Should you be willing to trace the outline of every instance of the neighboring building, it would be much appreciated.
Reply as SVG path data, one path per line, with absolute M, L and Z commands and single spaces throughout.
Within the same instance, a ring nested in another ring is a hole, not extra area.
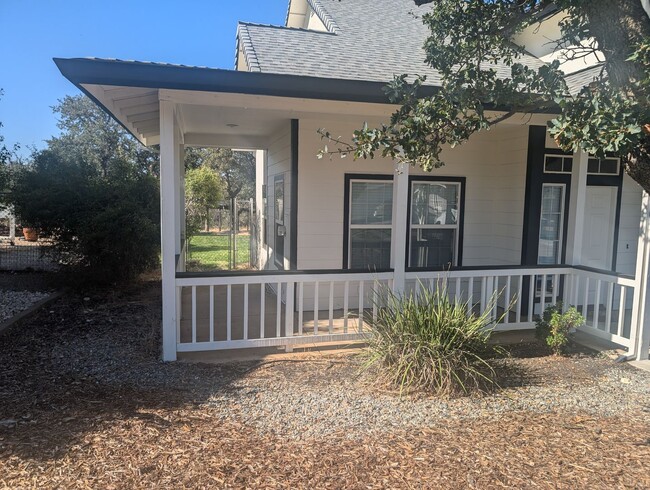
M 291 0 L 285 27 L 242 23 L 238 26 L 235 71 L 143 62 L 93 59 L 55 59 L 62 73 L 146 145 L 160 144 L 163 265 L 163 358 L 174 361 L 178 353 L 219 349 L 283 346 L 327 341 L 344 342 L 362 337 L 363 317 L 376 314 L 377 284 L 385 284 L 399 292 L 434 286 L 440 277 L 449 282 L 449 293 L 480 311 L 494 291 L 503 291 L 495 317 L 513 301 L 514 306 L 497 329 L 533 328 L 533 316 L 558 299 L 578 306 L 588 320 L 584 331 L 627 347 L 631 356 L 648 358 L 646 309 L 648 261 L 647 198 L 637 184 L 625 174 L 617 158 L 599 161 L 583 153 L 568 155 L 559 150 L 545 129 L 551 114 L 518 115 L 472 137 L 465 145 L 444 151 L 445 166 L 428 174 L 417 168 L 396 169 L 393 160 L 317 159 L 318 150 L 324 145 L 317 132 L 319 127 L 346 138 L 366 121 L 372 126 L 387 120 L 396 107 L 388 103 L 382 87 L 395 75 L 405 73 L 426 74 L 433 90 L 440 77 L 423 63 L 426 29 L 412 14 L 431 7 L 415 7 L 411 0 Z M 183 147 L 210 146 L 258 150 L 256 207 L 263 231 L 259 238 L 259 273 L 184 273 L 182 269 L 183 203 Z M 525 31 L 512 40 L 528 48 L 522 61 L 533 67 L 549 62 L 556 54 L 548 51 L 548 37 L 557 31 L 558 13 L 549 9 L 538 28 Z M 592 81 L 597 65 L 565 65 L 573 91 Z M 507 66 L 494 65 L 507 77 Z

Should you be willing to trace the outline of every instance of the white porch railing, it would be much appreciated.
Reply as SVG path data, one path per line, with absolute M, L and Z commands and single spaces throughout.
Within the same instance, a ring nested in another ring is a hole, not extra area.
M 393 287 L 393 272 L 361 273 L 340 271 L 270 273 L 262 272 L 217 276 L 177 274 L 177 351 L 182 352 L 295 345 L 322 342 L 343 342 L 359 340 L 370 330 L 366 320 L 376 316 L 381 288 Z M 444 271 L 412 271 L 405 274 L 405 293 L 417 293 L 421 287 L 436 288 L 442 280 L 447 282 L 447 292 L 451 299 L 466 303 L 469 311 L 479 314 L 489 307 L 492 294 L 499 294 L 499 299 L 490 312 L 494 320 L 500 319 L 495 330 L 534 329 L 534 319 L 549 305 L 559 301 L 576 306 L 588 322 L 581 330 L 630 348 L 634 345 L 633 312 L 635 282 L 632 278 L 584 268 L 559 266 L 555 267 L 467 269 Z

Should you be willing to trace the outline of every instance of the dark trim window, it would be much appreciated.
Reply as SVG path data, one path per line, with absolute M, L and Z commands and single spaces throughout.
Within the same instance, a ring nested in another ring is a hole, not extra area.
M 346 217 L 346 267 L 352 269 L 380 270 L 390 268 L 392 232 L 393 198 L 393 182 L 391 176 L 346 176 L 346 192 L 347 196 Z
M 557 183 L 544 183 L 542 186 L 542 198 L 540 218 L 538 254 L 538 259 L 537 263 L 542 265 L 561 264 L 561 260 L 564 241 L 564 221 L 565 209 L 564 209 L 566 185 Z
M 573 166 L 573 157 L 564 155 L 554 154 L 546 154 L 544 157 L 544 173 L 571 174 Z
M 284 269 L 285 250 L 285 242 L 286 230 L 284 220 L 285 188 L 283 175 L 276 175 L 274 178 L 274 240 L 275 247 L 274 252 L 274 260 L 276 265 L 282 269 Z
M 588 164 L 587 175 L 612 175 L 616 176 L 619 175 L 620 167 L 620 159 L 616 158 L 607 158 L 603 159 L 593 158 L 588 158 Z
M 459 252 L 461 239 L 464 185 L 464 179 L 443 179 L 420 178 L 414 175 L 410 180 L 410 186 L 408 268 L 429 268 L 459 265 Z

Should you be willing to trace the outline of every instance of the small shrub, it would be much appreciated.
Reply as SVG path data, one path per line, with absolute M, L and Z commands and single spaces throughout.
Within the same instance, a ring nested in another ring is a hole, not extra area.
M 381 291 L 381 304 L 375 320 L 369 320 L 373 330 L 369 337 L 365 367 L 378 366 L 381 374 L 391 383 L 399 387 L 400 391 L 418 389 L 430 391 L 440 395 L 464 394 L 496 384 L 496 374 L 492 360 L 506 352 L 501 348 L 488 343 L 495 322 L 489 318 L 491 309 L 496 305 L 497 293 L 491 298 L 485 312 L 481 315 L 467 314 L 467 302 L 453 303 L 448 297 L 446 284 L 442 281 L 433 291 L 423 286 L 420 294 L 400 296 L 389 290 Z
M 555 354 L 559 354 L 563 353 L 570 340 L 569 338 L 571 330 L 585 323 L 585 318 L 572 306 L 563 312 L 564 308 L 561 301 L 553 305 L 546 307 L 541 317 L 536 317 L 536 336 L 545 341 Z

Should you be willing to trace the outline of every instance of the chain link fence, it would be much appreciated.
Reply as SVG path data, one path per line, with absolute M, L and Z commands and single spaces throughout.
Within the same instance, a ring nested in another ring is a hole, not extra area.
M 254 249 L 254 204 L 252 199 L 249 200 L 235 200 L 222 202 L 214 209 L 210 211 L 206 229 L 186 239 L 186 271 L 243 270 L 252 269 L 256 259 Z

